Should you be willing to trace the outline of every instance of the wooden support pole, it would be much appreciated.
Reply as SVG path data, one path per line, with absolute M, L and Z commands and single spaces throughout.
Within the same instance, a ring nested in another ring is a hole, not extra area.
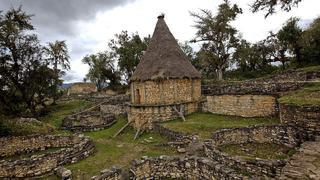
M 139 127 L 134 137 L 134 140 L 136 140 L 139 135 L 140 129 L 142 128 Z
M 180 111 L 177 111 L 179 110 L 175 107 L 177 106 L 173 106 L 173 108 L 177 113 L 183 120 L 183 121 L 187 121 L 186 120 L 183 114 L 183 109 L 181 104 L 180 106 Z
M 118 136 L 131 122 L 129 122 L 125 124 L 113 137 L 114 138 Z
M 77 113 L 70 115 L 73 116 L 86 112 L 91 110 L 103 104 L 104 103 L 106 102 L 102 102 L 100 103 L 99 103 L 89 108 Z

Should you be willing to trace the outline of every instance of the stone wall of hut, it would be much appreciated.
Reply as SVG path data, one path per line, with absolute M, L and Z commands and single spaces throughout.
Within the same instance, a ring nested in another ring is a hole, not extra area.
M 129 108 L 128 117 L 128 121 L 132 123 L 133 127 L 138 128 L 142 127 L 144 128 L 151 129 L 152 127 L 152 123 L 157 122 L 162 122 L 171 120 L 179 117 L 177 113 L 174 109 L 175 106 L 177 108 L 176 109 L 180 110 L 180 105 L 183 109 L 183 111 L 185 115 L 198 111 L 201 107 L 199 102 L 187 102 L 189 103 L 184 103 L 177 105 L 173 104 L 169 105 L 153 105 L 145 106 L 147 105 L 135 106 L 130 106 Z
M 150 105 L 169 104 L 185 102 L 189 102 L 198 101 L 201 96 L 201 83 L 200 79 L 171 79 L 167 80 L 152 81 L 138 82 L 131 82 L 131 104 L 146 104 Z

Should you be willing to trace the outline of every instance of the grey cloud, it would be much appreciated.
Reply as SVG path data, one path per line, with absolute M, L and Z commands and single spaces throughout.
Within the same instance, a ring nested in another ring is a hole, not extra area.
M 32 23 L 36 29 L 35 33 L 37 33 L 42 43 L 51 42 L 55 40 L 67 40 L 67 44 L 69 48 L 69 52 L 71 57 L 71 68 L 76 71 L 70 71 L 62 78 L 67 82 L 82 81 L 85 72 L 81 72 L 73 66 L 76 61 L 80 61 L 84 55 L 92 52 L 92 46 L 96 43 L 94 40 L 86 39 L 81 39 L 78 35 L 79 32 L 77 28 L 76 23 L 80 21 L 90 21 L 94 20 L 96 14 L 113 8 L 119 6 L 135 1 L 136 0 L 0 0 L 0 11 L 6 11 L 13 7 L 16 8 L 22 5 L 22 9 L 28 13 L 34 15 L 32 18 Z
M 298 23 L 299 26 L 304 29 L 308 27 L 314 20 L 315 19 L 300 19 L 300 21 Z
M 134 1 L 135 0 L 0 0 L 0 10 L 5 11 L 12 7 L 18 7 L 22 4 L 22 8 L 30 14 L 34 14 L 33 20 L 34 26 L 44 33 L 47 34 L 56 33 L 68 35 L 74 34 L 73 26 L 75 21 L 82 20 L 89 20 L 93 18 L 100 11 L 107 10 L 120 5 Z
M 67 72 L 65 76 L 63 76 L 64 82 L 65 83 L 75 82 L 79 82 L 83 81 L 83 78 L 78 75 L 75 71 L 70 70 L 70 71 Z

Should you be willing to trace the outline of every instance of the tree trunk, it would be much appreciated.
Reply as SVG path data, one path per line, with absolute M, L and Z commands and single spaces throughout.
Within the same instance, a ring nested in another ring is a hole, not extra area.
M 217 69 L 217 78 L 219 81 L 223 80 L 223 70 L 221 69 Z
M 298 62 L 298 66 L 301 66 L 302 62 L 301 61 L 301 56 L 300 49 L 301 48 L 297 47 L 294 49 L 296 57 L 297 64 Z
M 51 104 L 56 105 L 57 96 L 57 92 L 58 86 L 57 88 L 58 80 L 58 64 L 57 60 L 55 60 L 54 65 L 54 72 L 56 76 L 54 82 L 54 90 L 53 99 L 53 103 Z

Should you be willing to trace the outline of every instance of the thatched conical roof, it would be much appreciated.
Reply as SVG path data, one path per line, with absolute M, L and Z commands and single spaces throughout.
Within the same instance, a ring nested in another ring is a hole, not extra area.
M 188 58 L 185 54 L 181 49 L 176 40 L 170 31 L 164 20 L 164 16 L 162 14 L 158 19 L 152 38 L 146 52 L 142 57 L 136 69 L 131 78 L 131 81 L 142 81 L 160 79 L 190 78 L 199 78 L 201 77 L 200 73 L 196 70 L 190 62 Z

